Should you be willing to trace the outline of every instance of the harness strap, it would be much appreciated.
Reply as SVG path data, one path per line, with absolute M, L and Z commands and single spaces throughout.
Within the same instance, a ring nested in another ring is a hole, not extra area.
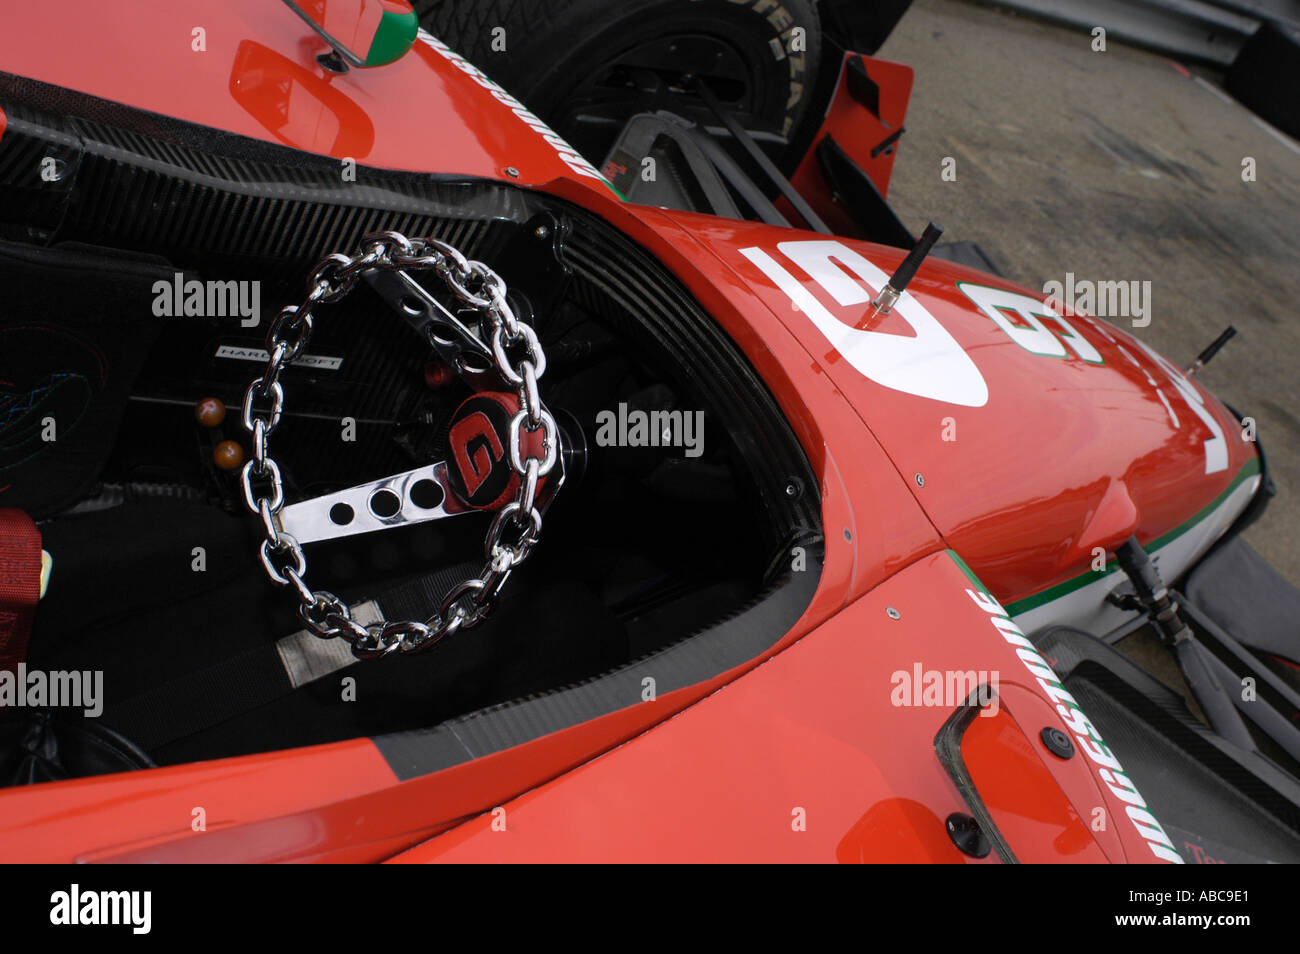
M 41 535 L 32 519 L 22 510 L 0 507 L 0 670 L 16 671 L 17 665 L 26 660 L 34 609 L 41 595 L 42 563 Z

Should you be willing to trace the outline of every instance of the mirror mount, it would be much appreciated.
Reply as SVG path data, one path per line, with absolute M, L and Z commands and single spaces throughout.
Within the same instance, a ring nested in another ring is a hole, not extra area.
M 285 4 L 331 47 L 331 51 L 316 58 L 322 67 L 331 73 L 345 73 L 350 68 L 371 68 L 393 63 L 409 52 L 415 41 L 419 26 L 418 18 L 408 0 L 284 0 Z

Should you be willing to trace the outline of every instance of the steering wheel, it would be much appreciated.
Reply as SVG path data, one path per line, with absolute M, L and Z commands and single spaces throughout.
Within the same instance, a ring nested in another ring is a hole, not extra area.
M 490 267 L 435 239 L 409 239 L 395 231 L 366 234 L 357 253 L 328 255 L 313 271 L 303 303 L 282 308 L 268 331 L 266 365 L 245 391 L 241 421 L 251 437 L 252 454 L 239 475 L 245 504 L 260 521 L 265 537 L 259 549 L 260 562 L 273 585 L 290 588 L 299 599 L 298 614 L 308 631 L 321 638 L 343 637 L 360 659 L 420 651 L 484 620 L 513 569 L 525 560 L 540 538 L 543 514 L 565 481 L 565 463 L 560 428 L 541 400 L 538 384 L 546 368 L 545 354 L 532 327 L 517 318 L 506 299 L 506 285 Z M 316 308 L 344 298 L 363 277 L 427 340 L 451 369 L 476 391 L 453 412 L 449 429 L 450 459 L 286 506 L 279 467 L 269 453 L 268 440 L 279 424 L 284 405 L 283 370 L 304 350 L 311 336 Z M 339 596 L 307 586 L 303 544 L 476 512 L 496 511 L 485 540 L 486 564 L 481 572 L 451 588 L 433 615 L 424 620 L 359 622 Z M 468 326 L 411 276 L 431 270 L 460 302 L 478 315 L 477 327 Z

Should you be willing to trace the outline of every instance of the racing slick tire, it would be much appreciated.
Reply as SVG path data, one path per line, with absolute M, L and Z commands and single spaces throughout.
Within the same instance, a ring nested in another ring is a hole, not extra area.
M 637 112 L 663 108 L 711 126 L 719 124 L 690 85 L 701 77 L 715 97 L 751 130 L 775 134 L 768 147 L 777 155 L 795 134 L 813 101 L 822 48 L 821 26 L 812 0 L 480 0 L 416 0 L 421 24 L 524 102 L 598 167 L 627 119 Z

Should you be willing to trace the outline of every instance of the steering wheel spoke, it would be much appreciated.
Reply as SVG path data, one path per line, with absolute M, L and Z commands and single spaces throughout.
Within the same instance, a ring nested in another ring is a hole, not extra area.
M 278 515 L 279 528 L 302 544 L 311 543 L 436 520 L 472 512 L 472 508 L 459 500 L 448 481 L 447 463 L 428 465 L 299 502 L 283 508 Z
M 365 273 L 365 278 L 375 291 L 412 327 L 430 344 L 444 362 L 474 390 L 498 390 L 511 387 L 498 369 L 492 350 L 457 315 L 447 308 L 422 285 L 405 271 L 375 271 Z
M 435 463 L 305 500 L 282 508 L 275 519 L 280 533 L 291 537 L 302 545 L 448 518 L 481 511 L 461 500 L 449 479 L 447 462 Z M 564 482 L 564 462 L 561 454 L 554 469 L 536 492 L 536 509 L 543 515 Z

